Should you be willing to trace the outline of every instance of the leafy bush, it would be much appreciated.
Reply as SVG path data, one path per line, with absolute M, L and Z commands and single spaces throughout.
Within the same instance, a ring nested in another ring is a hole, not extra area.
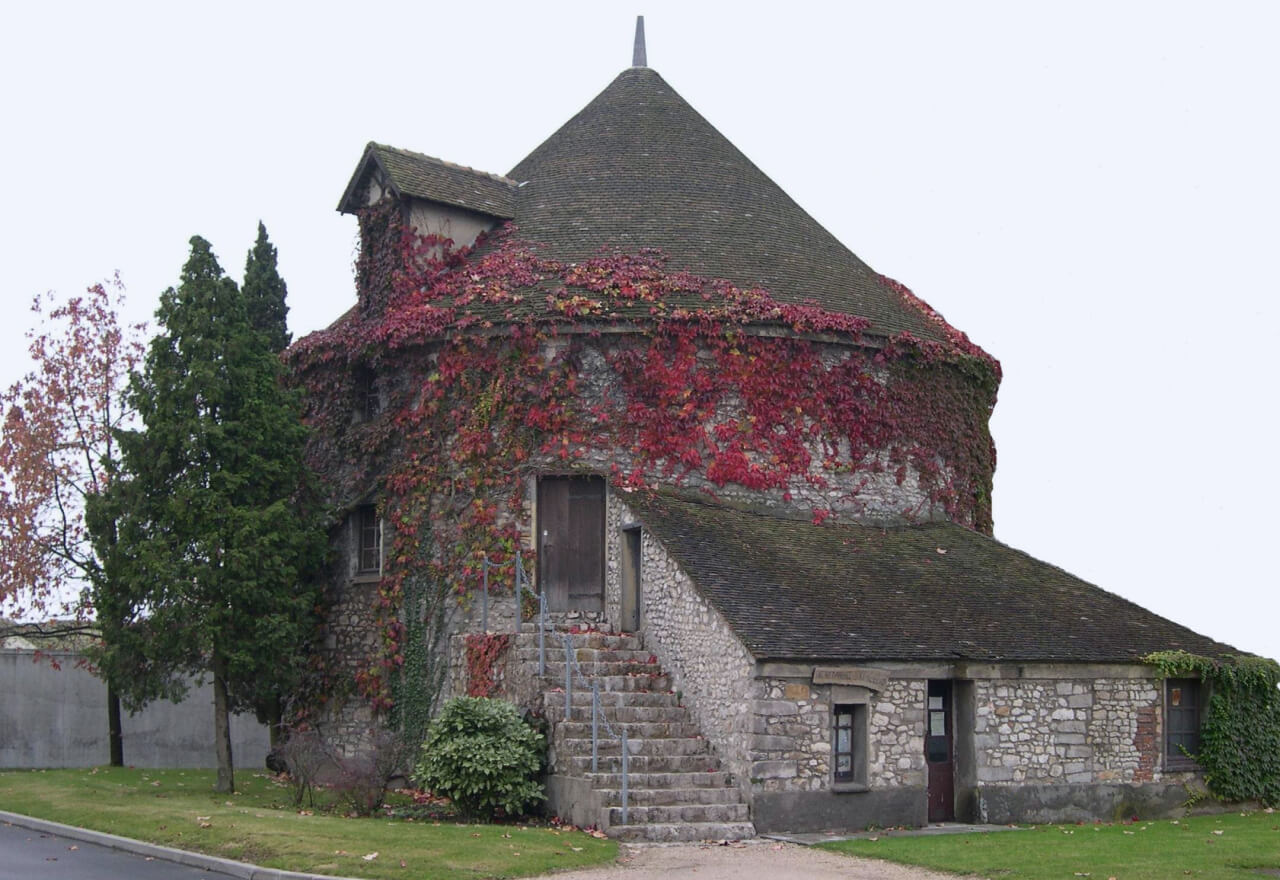
M 515 706 L 504 701 L 486 698 L 458 697 L 447 702 L 430 726 L 414 776 L 416 783 L 436 794 L 449 797 L 463 815 L 469 818 L 491 818 L 500 810 L 507 815 L 518 815 L 545 797 L 539 779 L 545 746 L 545 738 L 522 721 Z

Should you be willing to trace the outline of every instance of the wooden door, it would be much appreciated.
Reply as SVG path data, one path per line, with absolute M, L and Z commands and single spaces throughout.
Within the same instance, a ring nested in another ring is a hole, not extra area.
M 928 684 L 926 715 L 925 747 L 927 766 L 928 820 L 933 823 L 954 820 L 954 790 L 953 705 L 952 682 L 945 680 L 930 680 Z
M 598 611 L 603 608 L 604 567 L 605 485 L 601 477 L 544 477 L 538 483 L 539 588 L 546 593 L 549 611 L 575 610 Z
M 639 527 L 631 527 L 623 531 L 622 556 L 622 564 L 621 627 L 624 632 L 638 632 L 640 628 L 641 588 L 641 532 Z

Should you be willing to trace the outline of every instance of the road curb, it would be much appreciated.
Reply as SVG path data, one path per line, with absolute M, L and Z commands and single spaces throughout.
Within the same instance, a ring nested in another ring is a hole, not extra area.
M 53 834 L 66 838 L 99 845 L 113 849 L 167 861 L 186 866 L 215 871 L 243 880 L 359 880 L 359 878 L 339 877 L 273 869 L 154 844 L 0 810 L 0 821 L 31 830 Z

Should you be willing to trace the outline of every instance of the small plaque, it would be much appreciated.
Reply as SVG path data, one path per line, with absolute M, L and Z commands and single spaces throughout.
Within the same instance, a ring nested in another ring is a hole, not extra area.
M 787 684 L 784 688 L 784 698 L 790 700 L 806 700 L 810 699 L 810 691 L 808 686 L 803 684 Z
M 1170 689 L 1170 702 L 1173 707 L 1177 707 L 1181 705 L 1182 691 L 1181 687 L 1175 687 Z
M 887 685 L 888 679 L 888 673 L 882 670 L 862 667 L 815 667 L 813 671 L 813 684 L 851 685 L 864 687 L 874 691 L 883 691 Z

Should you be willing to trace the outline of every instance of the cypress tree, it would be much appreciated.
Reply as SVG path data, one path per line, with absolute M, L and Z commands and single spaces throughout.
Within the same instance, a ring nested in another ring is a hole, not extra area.
M 314 631 L 315 586 L 310 576 L 323 555 L 324 533 L 310 500 L 310 479 L 302 458 L 305 435 L 298 396 L 282 386 L 280 361 L 267 336 L 252 325 L 247 298 L 223 272 L 206 241 L 195 236 L 178 288 L 164 292 L 156 318 L 162 331 L 151 342 L 141 374 L 134 374 L 130 392 L 144 429 L 120 433 L 121 470 L 91 517 L 96 539 L 114 525 L 115 545 L 100 542 L 113 593 L 98 600 L 115 612 L 125 633 L 106 633 L 107 661 L 116 670 L 138 669 L 131 698 L 134 704 L 173 690 L 177 675 L 211 675 L 213 681 L 219 792 L 235 790 L 228 718 L 233 711 L 249 708 L 282 685 Z
M 258 227 L 258 237 L 246 260 L 243 290 L 249 313 L 250 320 L 254 327 L 267 335 L 270 349 L 278 354 L 289 345 L 291 338 L 286 321 L 288 310 L 286 303 L 287 288 L 277 269 L 277 250 L 269 241 L 264 224 L 260 221 Z

